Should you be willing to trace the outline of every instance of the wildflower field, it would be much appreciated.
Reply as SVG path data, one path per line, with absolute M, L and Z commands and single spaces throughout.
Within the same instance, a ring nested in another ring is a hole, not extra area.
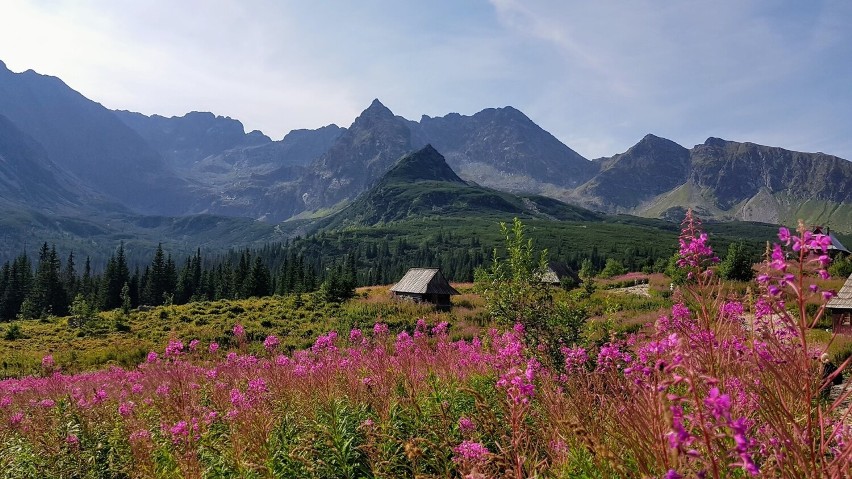
M 712 271 L 716 259 L 698 222 L 688 214 L 680 240 L 680 267 L 689 272 L 666 311 L 656 312 L 657 303 L 637 302 L 645 327 L 603 330 L 606 334 L 551 335 L 524 310 L 507 308 L 523 289 L 501 295 L 500 314 L 513 313 L 512 321 L 472 329 L 482 318 L 430 316 L 390 325 L 381 319 L 370 327 L 340 328 L 317 335 L 311 346 L 291 350 L 279 334 L 251 334 L 238 313 L 231 321 L 226 341 L 171 332 L 170 339 L 150 349 L 139 365 L 65 374 L 53 356 L 43 356 L 38 374 L 0 381 L 0 472 L 5 477 L 196 477 L 225 478 L 309 477 L 320 478 L 418 477 L 512 478 L 709 477 L 850 478 L 852 428 L 848 410 L 840 406 L 849 393 L 829 401 L 823 391 L 849 365 L 845 354 L 836 355 L 838 371 L 827 377 L 818 358 L 826 351 L 833 355 L 841 339 L 812 331 L 824 321 L 824 303 L 833 293 L 827 286 L 825 237 L 783 230 L 756 282 L 745 289 L 719 281 Z M 600 307 L 602 316 L 619 314 L 616 299 L 581 303 L 588 310 Z

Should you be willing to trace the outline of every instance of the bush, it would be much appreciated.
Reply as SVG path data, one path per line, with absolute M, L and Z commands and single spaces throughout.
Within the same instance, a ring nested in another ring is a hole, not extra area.
M 718 271 L 722 278 L 727 280 L 744 281 L 750 281 L 754 275 L 752 258 L 748 254 L 745 249 L 745 244 L 741 242 L 730 244 L 726 258 L 720 263 Z
M 14 341 L 20 339 L 24 339 L 25 337 L 20 328 L 19 324 L 11 324 L 7 329 L 4 335 L 4 339 L 10 341 Z
M 627 273 L 626 269 L 621 262 L 613 258 L 608 258 L 603 269 L 599 275 L 602 278 L 609 278 Z

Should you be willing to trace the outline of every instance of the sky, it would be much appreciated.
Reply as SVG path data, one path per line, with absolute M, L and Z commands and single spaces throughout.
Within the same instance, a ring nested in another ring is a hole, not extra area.
M 346 126 L 377 97 L 395 113 L 414 120 L 456 112 L 469 116 L 487 107 L 514 106 L 577 152 L 589 159 L 623 152 L 650 132 L 690 148 L 712 136 L 811 152 L 820 151 L 852 160 L 852 4 L 847 0 L 582 1 L 566 0 L 382 0 L 332 1 L 242 0 L 102 0 L 0 0 L 0 59 L 14 72 L 30 69 L 60 78 L 74 89 L 109 108 L 178 117 L 190 111 L 207 111 L 241 120 L 248 130 L 258 129 L 277 140 L 293 129 L 316 128 L 332 123 Z

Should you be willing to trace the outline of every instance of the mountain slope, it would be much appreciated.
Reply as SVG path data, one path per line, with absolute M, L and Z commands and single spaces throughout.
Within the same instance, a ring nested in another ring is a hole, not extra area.
M 519 196 L 467 183 L 458 176 L 447 164 L 443 156 L 428 144 L 419 151 L 404 156 L 373 187 L 344 209 L 331 217 L 320 226 L 324 229 L 334 229 L 351 226 L 370 226 L 398 221 L 428 217 L 497 217 L 506 220 L 514 216 L 560 220 L 597 220 L 601 217 L 589 211 L 540 196 Z
M 39 208 L 54 211 L 58 209 L 68 209 L 81 206 L 82 200 L 72 191 L 74 187 L 70 178 L 61 182 L 56 176 L 66 174 L 47 158 L 47 154 L 37 142 L 14 126 L 5 116 L 0 115 L 0 199 L 4 204 Z
M 573 191 L 569 199 L 595 208 L 616 212 L 628 210 L 658 195 L 666 192 L 682 184 L 687 180 L 690 169 L 690 157 L 689 150 L 669 140 L 657 137 L 649 134 L 626 152 L 612 157 L 595 160 L 600 170 L 594 177 Z
M 97 190 L 112 196 L 131 208 L 144 212 L 179 213 L 190 197 L 187 184 L 167 168 L 162 159 L 141 137 L 123 123 L 110 111 L 73 90 L 58 78 L 42 75 L 30 70 L 17 74 L 10 71 L 0 61 L 0 113 L 8 118 L 18 128 L 43 146 L 51 160 Z
M 404 121 L 398 118 L 376 98 L 372 103 L 333 144 L 330 149 L 311 164 L 309 171 L 300 181 L 299 194 L 305 209 L 310 210 L 333 206 L 342 202 L 353 199 L 366 189 L 373 182 L 387 172 L 398 158 L 411 150 L 411 133 Z
M 229 117 L 217 116 L 208 112 L 191 112 L 181 117 L 168 118 L 158 115 L 147 116 L 140 113 L 119 110 L 114 112 L 121 120 L 147 141 L 149 145 L 159 152 L 169 165 L 177 169 L 186 169 L 200 159 L 235 148 L 263 145 L 271 142 L 270 138 L 258 131 L 246 133 L 242 123 Z
M 564 197 L 571 202 L 607 212 L 617 212 L 672 219 L 681 217 L 685 208 L 693 208 L 706 219 L 755 221 L 793 225 L 801 218 L 808 223 L 828 224 L 840 231 L 852 232 L 852 162 L 826 154 L 796 152 L 774 147 L 709 138 L 706 142 L 688 150 L 668 140 L 649 135 L 625 153 L 594 161 L 602 166 L 600 172 L 587 182 Z
M 468 117 L 454 113 L 434 118 L 423 116 L 419 122 L 410 122 L 416 147 L 429 143 L 445 155 L 450 166 L 464 178 L 488 186 L 510 191 L 538 193 L 554 188 L 561 189 L 577 186 L 588 179 L 596 170 L 596 166 L 568 147 L 536 124 L 516 108 L 508 106 L 503 108 L 488 108 Z

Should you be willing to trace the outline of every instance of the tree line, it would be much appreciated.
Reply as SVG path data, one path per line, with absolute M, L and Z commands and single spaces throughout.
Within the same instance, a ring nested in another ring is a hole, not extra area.
M 177 261 L 159 244 L 149 262 L 142 265 L 129 265 L 122 242 L 111 255 L 102 271 L 94 271 L 87 256 L 81 268 L 73 252 L 62 260 L 54 247 L 44 243 L 34 259 L 25 252 L 0 267 L 0 320 L 67 315 L 83 308 L 91 311 L 185 303 L 196 301 L 232 299 L 322 291 L 328 299 L 344 299 L 357 286 L 394 283 L 411 267 L 440 267 L 448 280 L 460 282 L 473 281 L 475 271 L 491 259 L 493 246 L 484 242 L 475 234 L 458 234 L 451 231 L 439 231 L 414 241 L 403 235 L 384 234 L 374 237 L 367 234 L 326 233 L 274 243 L 253 250 L 245 249 L 204 256 L 199 248 L 192 256 Z M 577 270 L 584 268 L 589 275 L 604 270 L 615 252 L 601 253 L 595 245 L 590 252 L 571 250 L 557 242 L 550 251 L 550 258 L 560 261 Z M 663 271 L 671 253 L 651 247 L 630 246 L 617 252 L 620 264 L 629 270 Z

